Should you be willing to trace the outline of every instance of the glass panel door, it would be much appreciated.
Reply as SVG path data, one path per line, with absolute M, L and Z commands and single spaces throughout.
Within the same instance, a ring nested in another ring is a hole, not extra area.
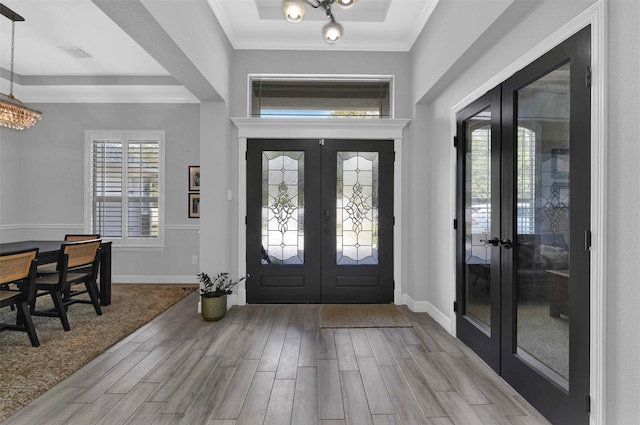
M 322 303 L 388 303 L 394 300 L 393 263 L 393 176 L 394 158 L 393 141 L 387 140 L 361 141 L 357 140 L 325 140 L 323 148 L 323 218 Z
M 503 246 L 501 257 L 503 279 L 503 304 L 502 377 L 555 424 L 587 424 L 589 419 L 585 403 L 589 392 L 589 261 L 588 233 L 590 226 L 590 90 L 585 83 L 589 64 L 590 29 L 585 28 L 513 76 L 502 85 L 503 109 L 503 160 L 505 173 L 503 180 L 502 239 L 513 243 Z
M 249 139 L 247 147 L 247 272 L 250 276 L 246 282 L 248 303 L 388 303 L 394 300 L 393 263 L 393 140 L 289 140 L 267 140 Z
M 554 424 L 583 425 L 588 423 L 589 377 L 589 345 L 590 269 L 589 265 L 590 199 L 590 89 L 586 84 L 590 60 L 590 29 L 586 27 L 462 110 L 457 115 L 457 221 L 456 246 L 457 308 L 457 336 Z
M 321 219 L 319 194 L 321 190 L 320 174 L 321 148 L 316 140 L 266 140 L 250 139 L 247 148 L 247 272 L 251 277 L 246 280 L 247 303 L 307 303 L 320 302 L 320 241 L 321 235 L 318 223 Z
M 486 363 L 499 372 L 500 332 L 500 252 L 499 244 L 500 212 L 500 88 L 491 91 L 458 113 L 457 118 L 458 133 L 460 137 L 458 149 L 458 190 L 457 199 L 459 223 L 457 233 L 458 291 L 457 336 L 480 355 Z

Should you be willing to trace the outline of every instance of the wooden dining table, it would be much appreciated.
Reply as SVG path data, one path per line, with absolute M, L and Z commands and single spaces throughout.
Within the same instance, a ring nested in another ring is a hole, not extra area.
M 37 257 L 38 264 L 54 263 L 58 261 L 61 246 L 65 241 L 33 240 L 23 241 L 4 243 L 0 243 L 0 253 L 7 253 L 35 248 L 39 249 Z M 112 243 L 109 241 L 102 241 L 100 253 L 99 282 L 99 297 L 101 306 L 106 306 L 111 304 L 111 249 Z

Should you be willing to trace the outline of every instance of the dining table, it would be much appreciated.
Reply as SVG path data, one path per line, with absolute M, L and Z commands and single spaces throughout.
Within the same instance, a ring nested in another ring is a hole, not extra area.
M 27 240 L 25 241 L 20 241 L 4 243 L 0 243 L 0 254 L 36 248 L 40 249 L 37 256 L 38 264 L 45 264 L 58 262 L 62 244 L 66 241 L 36 240 Z M 99 298 L 101 306 L 106 306 L 111 304 L 111 280 L 112 270 L 111 262 L 112 242 L 108 241 L 102 241 L 100 252 L 99 281 Z

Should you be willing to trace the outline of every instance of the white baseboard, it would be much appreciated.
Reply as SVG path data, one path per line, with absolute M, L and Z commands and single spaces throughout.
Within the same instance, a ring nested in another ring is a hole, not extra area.
M 399 305 L 400 305 L 404 304 L 403 299 L 403 295 L 401 291 L 401 289 L 397 288 L 394 291 L 394 304 Z
M 154 284 L 198 284 L 197 279 L 193 275 L 179 276 L 158 276 L 136 275 L 112 275 L 112 283 Z
M 237 297 L 237 304 L 241 306 L 246 305 L 246 289 L 240 288 L 238 291 L 237 296 L 235 294 L 231 296 L 233 296 Z
M 403 304 L 407 305 L 410 310 L 414 312 L 422 312 L 427 313 L 439 324 L 448 332 L 453 335 L 452 328 L 452 323 L 451 319 L 448 315 L 444 313 L 429 302 L 425 301 L 414 301 L 408 294 L 403 294 Z

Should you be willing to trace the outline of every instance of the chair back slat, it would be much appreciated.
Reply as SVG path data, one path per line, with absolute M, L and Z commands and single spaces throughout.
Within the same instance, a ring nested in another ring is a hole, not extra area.
M 36 257 L 38 249 L 23 252 L 4 255 L 0 256 L 0 284 L 9 283 L 29 277 L 30 269 L 33 261 Z
M 100 239 L 100 234 L 68 234 L 66 235 L 65 236 L 65 241 L 73 242 L 91 240 Z
M 81 242 L 68 244 L 64 244 L 63 253 L 68 256 L 67 268 L 72 268 L 90 265 L 95 261 L 98 250 L 101 244 L 101 240 L 95 240 L 93 241 Z

